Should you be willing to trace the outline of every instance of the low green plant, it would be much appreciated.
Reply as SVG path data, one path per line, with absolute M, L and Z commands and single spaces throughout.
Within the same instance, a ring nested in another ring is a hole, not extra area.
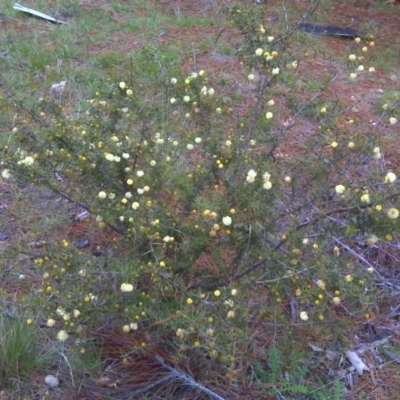
M 27 375 L 39 366 L 41 357 L 38 347 L 38 336 L 37 327 L 33 325 L 28 325 L 25 321 L 8 317 L 4 315 L 0 315 L 0 382 L 6 386 L 12 386 L 12 380 L 24 379 Z

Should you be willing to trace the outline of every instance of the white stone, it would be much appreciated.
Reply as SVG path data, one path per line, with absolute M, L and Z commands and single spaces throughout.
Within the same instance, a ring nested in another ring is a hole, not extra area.
M 47 375 L 44 380 L 46 385 L 53 388 L 57 387 L 59 384 L 59 379 L 56 377 L 52 375 Z

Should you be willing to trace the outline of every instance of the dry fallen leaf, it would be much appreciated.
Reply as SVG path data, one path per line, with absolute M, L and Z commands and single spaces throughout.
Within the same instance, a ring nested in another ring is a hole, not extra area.
M 346 355 L 352 365 L 357 371 L 360 374 L 358 375 L 362 375 L 364 370 L 369 371 L 369 369 L 366 365 L 357 354 L 355 351 L 348 350 L 347 352 L 346 350 Z
M 101 377 L 103 378 L 99 378 L 96 382 L 96 385 L 101 387 L 116 388 L 119 382 L 118 380 L 113 379 L 106 377 Z

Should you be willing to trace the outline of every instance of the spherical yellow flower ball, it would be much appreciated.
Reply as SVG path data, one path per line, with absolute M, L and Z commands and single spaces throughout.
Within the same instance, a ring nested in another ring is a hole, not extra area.
M 394 208 L 390 208 L 387 213 L 388 218 L 393 219 L 393 220 L 398 218 L 399 217 L 399 213 L 398 209 Z

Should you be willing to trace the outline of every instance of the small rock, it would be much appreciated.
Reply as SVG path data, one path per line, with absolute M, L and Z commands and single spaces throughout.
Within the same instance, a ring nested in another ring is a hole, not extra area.
M 58 386 L 59 385 L 59 381 L 58 378 L 52 375 L 47 375 L 45 378 L 45 384 L 52 388 L 54 388 Z
M 88 239 L 81 239 L 77 240 L 76 244 L 76 248 L 78 249 L 82 249 L 87 247 L 91 244 L 90 243 Z
M 84 211 L 78 214 L 75 218 L 76 221 L 83 220 L 88 218 L 90 214 L 87 210 Z
M 67 81 L 62 81 L 59 83 L 53 84 L 50 89 L 50 94 L 53 98 L 57 100 L 61 100 L 61 96 L 66 87 Z

